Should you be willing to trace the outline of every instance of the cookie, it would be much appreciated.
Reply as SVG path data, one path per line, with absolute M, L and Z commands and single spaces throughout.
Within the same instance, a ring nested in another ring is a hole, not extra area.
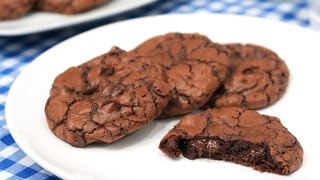
M 33 7 L 36 0 L 1 0 L 0 3 L 0 20 L 8 20 L 17 18 L 22 16 L 29 12 Z
M 178 158 L 181 154 L 189 159 L 204 158 L 208 158 L 216 160 L 224 160 L 252 167 L 257 170 L 261 171 L 270 172 L 282 175 L 288 175 L 298 169 L 301 165 L 303 158 L 303 150 L 298 140 L 283 126 L 278 118 L 260 114 L 251 110 L 246 110 L 241 108 L 229 107 L 230 108 L 210 109 L 204 112 L 197 114 L 184 116 L 181 120 L 162 140 L 159 148 L 171 158 Z
M 225 46 L 230 51 L 231 65 L 231 70 L 230 74 L 225 81 L 223 85 L 210 99 L 203 108 L 218 107 L 227 107 L 232 106 L 250 109 L 259 109 L 271 105 L 280 99 L 284 93 L 288 85 L 289 77 L 289 71 L 284 61 L 274 52 L 266 48 L 257 45 L 249 44 L 244 45 L 240 44 L 229 44 Z
M 161 117 L 170 117 L 191 112 L 196 109 L 204 105 L 209 99 L 214 91 L 218 89 L 226 77 L 230 60 L 225 49 L 218 44 L 212 42 L 210 39 L 203 35 L 197 34 L 168 33 L 167 34 L 154 37 L 144 42 L 132 51 L 138 55 L 146 57 L 148 59 L 161 65 L 165 68 L 166 72 L 167 81 L 170 86 L 172 92 L 168 106 L 162 112 Z
M 42 11 L 54 12 L 58 13 L 67 14 L 76 14 L 82 12 L 87 11 L 96 7 L 108 1 L 109 0 L 39 0 L 37 4 L 37 8 Z
M 53 83 L 49 98 L 46 103 L 45 112 L 49 127 L 57 137 L 73 146 L 80 147 L 96 142 L 103 142 L 110 143 L 116 141 L 133 132 L 143 127 L 156 118 L 167 104 L 169 99 L 169 87 L 163 79 L 163 68 L 157 64 L 147 64 L 142 61 L 132 62 L 124 62 L 121 60 L 128 57 L 126 52 L 118 48 L 114 47 L 111 51 L 76 67 L 71 67 L 56 77 Z

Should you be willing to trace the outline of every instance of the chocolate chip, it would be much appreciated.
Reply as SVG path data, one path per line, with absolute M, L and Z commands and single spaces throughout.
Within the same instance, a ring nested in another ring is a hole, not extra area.
M 105 67 L 107 68 L 103 68 L 100 73 L 100 75 L 105 76 L 112 76 L 113 75 L 115 70 L 114 71 L 114 67 Z

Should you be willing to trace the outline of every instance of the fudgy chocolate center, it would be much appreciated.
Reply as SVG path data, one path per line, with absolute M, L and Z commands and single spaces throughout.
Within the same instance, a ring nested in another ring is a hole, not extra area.
M 188 140 L 184 139 L 179 142 L 179 148 L 184 156 L 189 159 L 204 158 L 209 158 L 219 160 L 223 160 L 230 161 L 241 164 L 254 167 L 255 169 L 267 171 L 277 172 L 281 172 L 282 170 L 281 166 L 276 163 L 271 157 L 268 146 L 262 143 L 257 143 L 257 144 L 244 141 L 230 141 L 226 142 L 221 139 L 212 137 L 214 138 L 199 138 Z

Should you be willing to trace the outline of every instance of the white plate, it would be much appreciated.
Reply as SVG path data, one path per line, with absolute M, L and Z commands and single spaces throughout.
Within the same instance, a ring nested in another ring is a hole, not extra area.
M 112 0 L 105 4 L 90 11 L 74 15 L 65 15 L 54 13 L 34 11 L 21 18 L 15 20 L 5 21 L 0 21 L 0 36 L 12 36 L 21 35 L 49 30 L 55 29 L 86 22 L 103 18 L 109 16 L 121 13 L 125 11 L 133 9 L 156 1 L 157 0 Z
M 317 132 L 319 132 L 319 111 L 320 89 L 318 85 L 320 74 L 319 68 L 320 62 L 320 33 L 298 27 L 277 22 L 249 17 L 243 17 L 227 15 L 203 15 L 176 15 L 152 17 L 131 20 L 105 26 L 86 32 L 57 45 L 40 56 L 19 76 L 12 86 L 6 103 L 6 120 L 12 136 L 24 152 L 43 167 L 60 177 L 67 179 L 136 179 L 151 180 L 175 179 L 207 179 L 222 178 L 229 179 L 234 178 L 239 179 L 319 179 L 320 175 L 315 168 L 318 167 L 320 147 Z M 298 171 L 287 177 L 266 173 L 261 173 L 251 168 L 227 162 L 202 159 L 192 161 L 184 158 L 177 160 L 172 160 L 167 157 L 157 148 L 162 137 L 171 129 L 178 119 L 156 121 L 150 124 L 145 128 L 117 142 L 107 145 L 93 145 L 82 149 L 73 147 L 56 138 L 49 129 L 45 119 L 44 108 L 54 77 L 70 66 L 77 65 L 106 51 L 114 44 L 128 50 L 150 37 L 172 31 L 187 32 L 197 32 L 208 35 L 213 40 L 220 42 L 245 42 L 256 43 L 274 49 L 288 64 L 291 74 L 288 90 L 283 98 L 273 106 L 265 109 L 261 112 L 280 117 L 283 123 L 300 141 L 304 149 L 304 161 L 302 166 Z

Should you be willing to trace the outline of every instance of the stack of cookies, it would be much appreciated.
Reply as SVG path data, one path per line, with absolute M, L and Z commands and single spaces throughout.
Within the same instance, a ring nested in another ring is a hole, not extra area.
M 19 18 L 34 9 L 42 11 L 52 12 L 66 14 L 74 14 L 79 13 L 90 10 L 107 2 L 107 0 L 1 0 L 0 3 L 0 20 L 7 20 Z
M 69 68 L 55 79 L 45 109 L 48 124 L 53 133 L 59 138 L 73 146 L 82 147 L 95 142 L 114 142 L 139 129 L 156 119 L 160 119 L 187 114 L 199 108 L 207 110 L 199 114 L 187 115 L 161 140 L 160 149 L 170 157 L 177 158 L 181 154 L 190 159 L 201 158 L 207 158 L 230 161 L 253 167 L 258 170 L 287 175 L 298 169 L 301 164 L 303 155 L 302 148 L 297 139 L 283 126 L 278 118 L 259 114 L 252 110 L 266 107 L 276 102 L 283 94 L 288 84 L 289 72 L 285 63 L 277 54 L 268 49 L 257 45 L 227 44 L 219 44 L 211 41 L 207 36 L 196 34 L 169 33 L 151 38 L 130 51 L 123 50 L 118 47 L 113 47 L 110 51 L 76 67 Z

